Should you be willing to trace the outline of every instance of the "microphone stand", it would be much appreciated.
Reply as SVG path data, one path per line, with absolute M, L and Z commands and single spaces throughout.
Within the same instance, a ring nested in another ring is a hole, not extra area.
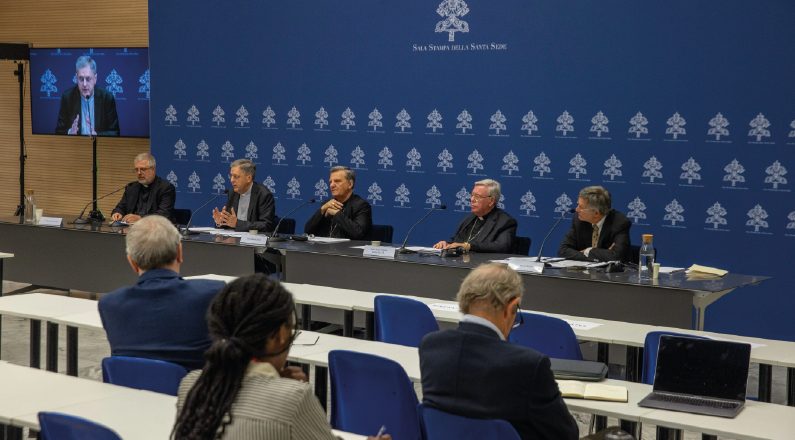
M 191 215 L 189 218 L 189 220 L 181 232 L 183 236 L 197 235 L 199 232 L 190 231 L 190 226 L 195 213 L 202 209 L 221 195 L 224 194 L 228 194 L 229 190 L 224 188 L 224 191 L 216 194 L 202 205 L 194 211 L 191 211 Z
M 287 240 L 283 237 L 281 237 L 276 235 L 280 225 L 285 218 L 287 218 L 299 209 L 306 205 L 315 203 L 316 199 L 313 198 L 301 204 L 294 208 L 290 211 L 283 217 L 281 217 L 275 226 L 273 231 L 268 238 L 268 242 L 279 242 Z
M 565 213 L 572 213 L 576 212 L 574 208 L 568 210 L 561 213 L 561 215 L 554 224 L 552 228 L 548 232 L 542 241 L 537 258 L 536 258 L 535 262 L 540 262 L 543 251 L 544 246 L 547 240 L 551 234 L 565 217 Z
M 418 221 L 413 225 L 407 233 L 400 247 L 397 251 L 398 254 L 407 254 L 416 253 L 416 251 L 412 250 L 406 248 L 407 241 L 413 231 L 415 227 L 424 221 L 433 211 L 438 210 L 442 210 L 446 209 L 446 205 L 442 204 L 437 208 L 433 207 Z
M 92 169 L 92 193 L 93 205 L 88 217 L 90 221 L 100 223 L 104 221 L 105 217 L 98 208 L 97 191 L 97 182 L 98 180 L 97 175 L 98 171 L 97 160 L 97 136 L 91 134 L 92 142 L 92 156 L 93 160 Z

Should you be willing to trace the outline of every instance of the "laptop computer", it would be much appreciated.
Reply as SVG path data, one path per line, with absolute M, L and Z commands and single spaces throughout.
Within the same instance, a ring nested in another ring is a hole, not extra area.
M 640 406 L 654 408 L 733 418 L 742 410 L 745 402 L 747 380 L 750 361 L 750 344 L 664 335 L 660 339 L 653 389 L 651 393 L 638 403 Z

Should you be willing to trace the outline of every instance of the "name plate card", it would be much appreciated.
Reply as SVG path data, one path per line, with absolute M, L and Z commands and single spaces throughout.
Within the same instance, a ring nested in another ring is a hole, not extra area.
M 373 257 L 390 259 L 394 259 L 395 257 L 396 248 L 389 246 L 371 246 L 367 245 L 369 246 L 364 246 L 363 252 L 363 256 L 368 257 Z
M 266 235 L 243 233 L 240 238 L 240 245 L 267 246 L 268 236 Z
M 39 221 L 37 225 L 44 226 L 51 226 L 60 227 L 62 224 L 63 220 L 62 218 L 54 217 L 46 217 L 42 216 Z
M 540 274 L 543 272 L 544 264 L 543 262 L 517 261 L 509 261 L 508 265 L 513 269 L 518 272 L 525 273 L 536 273 Z

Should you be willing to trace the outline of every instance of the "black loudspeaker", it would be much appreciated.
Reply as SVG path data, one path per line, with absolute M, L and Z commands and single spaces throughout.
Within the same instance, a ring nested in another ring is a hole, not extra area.
M 29 60 L 29 47 L 27 44 L 5 43 L 0 43 L 0 60 L 13 60 L 18 61 L 25 60 Z

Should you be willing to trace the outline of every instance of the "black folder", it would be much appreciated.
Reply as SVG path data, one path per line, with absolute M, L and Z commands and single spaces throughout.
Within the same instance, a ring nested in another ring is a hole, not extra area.
M 550 358 L 551 366 L 555 379 L 568 380 L 593 381 L 600 381 L 606 378 L 608 370 L 607 365 L 601 362 L 577 360 Z

